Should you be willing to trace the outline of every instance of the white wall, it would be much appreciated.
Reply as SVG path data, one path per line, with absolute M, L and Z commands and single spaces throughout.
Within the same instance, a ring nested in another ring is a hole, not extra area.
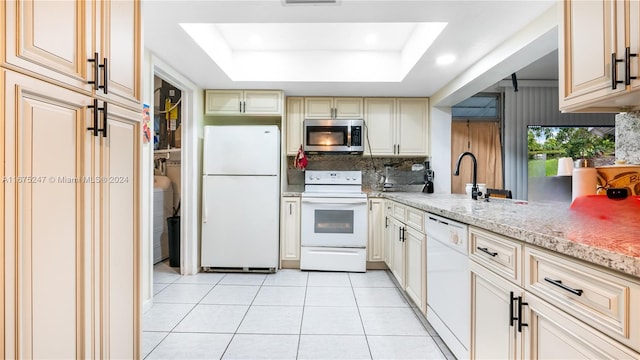
M 451 108 L 437 108 L 432 106 L 430 110 L 430 149 L 431 165 L 435 175 L 434 180 L 434 193 L 451 193 L 451 178 L 452 174 L 451 165 Z

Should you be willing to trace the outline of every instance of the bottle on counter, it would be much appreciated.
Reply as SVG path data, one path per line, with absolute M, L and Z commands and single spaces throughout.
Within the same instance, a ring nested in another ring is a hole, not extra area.
M 581 196 L 590 195 L 595 195 L 597 188 L 597 172 L 592 161 L 587 159 L 579 159 L 574 162 L 574 167 L 572 175 L 572 201 Z

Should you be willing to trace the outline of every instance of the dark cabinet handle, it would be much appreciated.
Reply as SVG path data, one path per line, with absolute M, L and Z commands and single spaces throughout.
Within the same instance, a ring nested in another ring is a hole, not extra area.
M 518 298 L 519 297 L 514 297 L 514 292 L 511 291 L 510 293 L 509 308 L 510 306 L 509 310 L 510 326 L 514 326 L 514 321 L 518 320 L 518 317 L 515 317 L 514 314 L 514 300 L 515 302 Z
M 103 58 L 103 64 L 99 65 L 99 67 L 103 69 L 103 85 L 98 86 L 98 88 L 103 89 L 104 93 L 104 94 L 108 94 L 108 87 L 107 83 L 108 77 L 108 62 L 107 58 Z
M 108 113 L 107 104 L 105 101 L 101 109 L 103 113 L 103 128 L 101 129 L 103 137 L 107 138 L 108 117 Z
M 617 78 L 617 63 L 624 61 L 616 58 L 616 53 L 612 53 L 611 58 L 611 80 L 612 90 L 616 90 L 617 86 L 617 84 L 621 84 L 624 82 L 622 81 L 618 81 Z
M 477 247 L 477 251 L 478 250 L 487 254 L 493 257 L 495 257 L 499 254 L 495 252 L 490 252 L 488 249 L 488 248 Z
M 388 217 L 385 216 L 385 228 L 388 228 Z
M 635 79 L 638 77 L 634 76 L 631 76 L 631 57 L 637 57 L 637 54 L 633 53 L 631 53 L 630 48 L 631 47 L 626 47 L 625 50 L 625 85 L 630 85 L 631 81 L 631 79 Z
M 528 326 L 528 324 L 524 323 L 523 322 L 523 314 L 522 309 L 523 311 L 523 306 L 528 305 L 528 303 L 522 301 L 522 297 L 520 295 L 517 299 L 518 305 L 518 332 L 522 332 L 522 328 Z
M 93 131 L 93 135 L 96 137 L 98 136 L 100 131 L 98 127 L 98 112 L 99 110 L 98 105 L 98 101 L 99 100 L 95 99 L 93 101 L 93 105 L 89 105 L 88 107 L 89 109 L 93 109 L 93 115 L 92 113 L 93 119 L 93 125 L 92 127 L 88 127 L 87 130 L 89 130 Z
M 550 283 L 567 291 L 578 296 L 582 296 L 583 290 L 579 289 L 574 289 L 564 284 L 563 285 L 561 280 L 554 280 L 547 277 L 545 277 L 544 280 Z
M 98 58 L 98 54 L 96 51 L 93 58 L 91 59 L 87 59 L 87 62 L 94 63 L 93 70 L 93 79 L 94 80 L 86 82 L 89 84 L 93 84 L 95 90 L 99 90 L 98 81 L 99 73 Z

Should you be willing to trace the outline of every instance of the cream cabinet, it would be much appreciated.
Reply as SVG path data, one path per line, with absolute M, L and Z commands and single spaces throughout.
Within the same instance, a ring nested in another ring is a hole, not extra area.
M 280 252 L 280 256 L 282 263 L 282 267 L 299 267 L 300 253 L 300 248 L 301 244 L 300 240 L 301 206 L 301 200 L 299 196 L 291 197 L 287 196 L 282 198 L 281 209 Z
M 2 217 L 4 244 L 2 277 L 4 294 L 0 319 L 5 333 L 0 343 L 4 358 L 138 358 L 140 354 L 140 307 L 139 284 L 140 269 L 139 208 L 139 113 L 3 68 L 0 75 L 4 95 L 1 99 L 3 112 L 0 125 L 3 138 L 1 155 L 4 166 L 1 171 L 4 180 Z
M 282 116 L 283 100 L 283 95 L 282 91 L 272 90 L 205 90 L 205 115 L 255 115 L 278 116 Z
M 424 231 L 424 212 L 420 210 L 387 199 L 387 215 L 384 224 L 387 228 L 385 249 L 390 252 L 389 256 L 385 255 L 385 262 L 400 285 L 409 297 L 424 314 L 426 310 L 426 237 Z
M 470 355 L 474 359 L 537 359 L 560 358 L 564 359 L 625 358 L 640 359 L 640 348 L 638 328 L 640 283 L 629 278 L 586 263 L 474 227 L 470 227 L 470 263 L 471 281 L 472 327 Z
M 381 198 L 370 198 L 368 201 L 369 210 L 368 214 L 368 231 L 367 254 L 367 261 L 374 262 L 384 261 L 385 257 L 384 251 L 385 223 L 385 201 Z
M 303 142 L 304 105 L 304 98 L 300 97 L 287 97 L 286 104 L 286 155 L 295 156 Z
M 71 87 L 77 91 L 99 97 L 109 101 L 133 108 L 138 108 L 140 97 L 141 30 L 140 1 L 128 1 L 102 0 L 98 1 L 5 1 L 4 22 L 8 25 L 0 31 L 7 31 L 2 36 L 7 42 L 0 55 L 0 61 L 4 67 L 36 76 L 41 76 L 59 84 Z
M 637 55 L 640 50 L 640 3 L 635 0 L 607 0 L 589 1 L 572 0 L 561 3 L 561 16 L 559 56 L 559 85 L 560 107 L 561 111 L 616 112 L 640 109 L 640 95 L 637 91 L 640 83 L 640 66 Z
M 363 117 L 363 99 L 359 97 L 306 97 L 304 100 L 305 118 L 312 119 L 359 119 Z
M 365 153 L 382 156 L 428 156 L 428 131 L 429 127 L 428 114 L 428 99 L 424 98 L 365 98 L 365 118 L 368 141 L 366 145 Z
M 394 236 L 395 232 L 393 232 L 390 222 L 392 218 L 392 201 L 386 199 L 385 203 L 385 207 L 384 228 L 385 226 L 384 235 L 384 250 L 383 255 L 385 263 L 390 270 L 393 266 L 393 246 L 395 237 Z

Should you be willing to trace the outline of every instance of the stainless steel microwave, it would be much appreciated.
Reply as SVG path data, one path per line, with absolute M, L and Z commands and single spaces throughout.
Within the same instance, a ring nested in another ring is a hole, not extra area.
M 305 152 L 334 153 L 362 153 L 364 150 L 364 143 L 363 139 L 364 133 L 364 119 L 304 119 L 304 140 L 303 144 Z

